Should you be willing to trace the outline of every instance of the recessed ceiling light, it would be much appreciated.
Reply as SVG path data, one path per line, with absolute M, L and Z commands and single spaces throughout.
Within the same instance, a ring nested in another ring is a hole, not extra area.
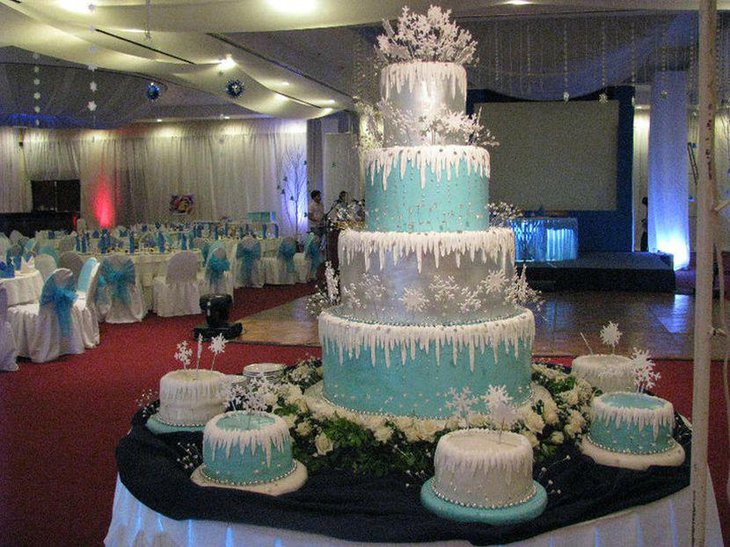
M 329 99 L 324 101 L 327 104 L 334 104 L 337 102 L 333 99 Z
M 225 120 L 229 120 L 230 118 L 230 116 L 226 115 L 224 117 Z
M 282 81 L 281 84 L 283 86 L 288 86 L 291 84 L 287 81 Z
M 532 2 L 528 0 L 507 0 L 506 4 L 519 6 L 532 4 Z
M 163 119 L 158 118 L 156 120 L 158 123 L 163 121 L 161 120 Z
M 93 10 L 89 9 L 92 4 L 87 0 L 63 0 L 61 4 L 64 10 L 70 11 L 75 13 L 79 13 L 90 14 Z
M 231 54 L 227 54 L 225 59 L 221 60 L 219 63 L 219 68 L 222 70 L 227 70 L 236 66 L 236 62 L 232 58 Z
M 315 8 L 316 4 L 316 0 L 268 0 L 268 4 L 274 9 L 280 12 L 291 14 L 299 14 L 312 12 Z

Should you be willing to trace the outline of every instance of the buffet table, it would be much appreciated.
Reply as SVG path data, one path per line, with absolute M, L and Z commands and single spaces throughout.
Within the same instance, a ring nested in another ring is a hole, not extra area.
M 235 523 L 204 520 L 174 520 L 149 509 L 135 498 L 118 479 L 116 485 L 111 524 L 104 542 L 109 546 L 133 545 L 140 547 L 158 545 L 195 547 L 200 545 L 213 546 L 244 545 L 274 545 L 288 547 L 309 547 L 313 545 L 352 545 L 354 543 L 322 535 L 278 528 Z M 600 537 L 600 545 L 632 546 L 689 545 L 691 541 L 691 489 L 685 488 L 678 492 L 659 500 L 606 516 L 555 530 L 512 544 L 527 547 L 551 547 L 555 545 L 597 545 Z M 722 545 L 719 518 L 711 481 L 708 477 L 707 518 L 706 545 Z M 421 545 L 467 546 L 472 544 L 466 541 L 453 540 L 421 543 Z
M 120 441 L 116 453 L 119 473 L 112 517 L 106 540 L 107 545 L 274 545 L 336 545 L 351 541 L 391 543 L 485 544 L 554 545 L 684 545 L 689 543 L 691 511 L 689 484 L 689 458 L 680 467 L 655 467 L 640 472 L 598 465 L 571 446 L 565 444 L 554 456 L 536 466 L 535 477 L 548 491 L 548 506 L 543 514 L 527 523 L 498 526 L 447 521 L 427 511 L 419 502 L 420 480 L 404 475 L 358 476 L 348 471 L 326 469 L 310 475 L 306 484 L 298 491 L 277 498 L 238 490 L 199 487 L 189 479 L 193 466 L 181 465 L 185 447 L 201 446 L 202 432 L 184 432 L 156 435 L 146 429 L 147 416 L 142 410 L 135 415 L 130 432 Z M 707 545 L 721 545 L 721 533 L 715 500 L 710 488 L 707 504 Z M 674 436 L 690 454 L 691 432 L 677 416 Z

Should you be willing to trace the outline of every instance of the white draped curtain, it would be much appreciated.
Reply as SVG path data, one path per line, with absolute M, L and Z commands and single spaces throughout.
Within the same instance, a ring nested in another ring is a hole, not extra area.
M 687 144 L 688 129 L 687 120 L 686 72 L 665 72 L 652 88 L 651 125 L 649 133 L 648 186 L 649 213 L 648 232 L 649 250 L 673 254 L 675 270 L 689 265 L 689 230 L 688 207 L 689 195 L 688 188 L 689 182 Z
M 170 219 L 168 208 L 171 194 L 194 194 L 195 208 L 192 219 L 218 219 L 224 216 L 240 219 L 249 211 L 275 211 L 281 219 L 282 207 L 281 195 L 277 187 L 286 175 L 285 159 L 293 150 L 306 151 L 306 123 L 302 121 L 272 120 L 245 120 L 222 122 L 194 122 L 177 124 L 137 125 L 110 131 L 75 130 L 28 130 L 23 141 L 28 179 L 80 178 L 82 191 L 81 213 L 90 223 L 102 226 Z
M 0 127 L 0 212 L 21 212 L 31 210 L 31 199 L 29 187 L 24 181 L 24 173 L 20 130 L 10 127 Z

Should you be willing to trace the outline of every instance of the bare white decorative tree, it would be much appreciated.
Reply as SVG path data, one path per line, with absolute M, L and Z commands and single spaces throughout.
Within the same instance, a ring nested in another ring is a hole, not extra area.
M 286 224 L 284 230 L 293 235 L 299 240 L 300 225 L 304 220 L 306 215 L 308 202 L 308 189 L 306 155 L 304 148 L 291 148 L 285 152 L 282 163 L 282 175 L 276 189 L 280 191 L 282 216 Z

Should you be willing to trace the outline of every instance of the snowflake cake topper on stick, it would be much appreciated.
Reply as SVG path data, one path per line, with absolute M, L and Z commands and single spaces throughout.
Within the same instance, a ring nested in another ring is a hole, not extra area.
M 502 431 L 511 429 L 519 420 L 519 415 L 514 406 L 512 397 L 508 394 L 504 385 L 490 387 L 488 391 L 482 398 L 486 403 L 488 407 L 488 419 L 495 428 Z
M 621 337 L 622 333 L 618 328 L 618 324 L 612 321 L 611 321 L 601 329 L 600 334 L 601 341 L 606 345 L 610 345 L 612 348 L 612 353 L 614 353 L 617 345 Z
M 182 364 L 184 369 L 186 369 L 191 365 L 192 350 L 188 345 L 187 341 L 181 341 L 177 346 L 177 351 L 174 356 L 176 360 Z
M 214 354 L 213 360 L 211 366 L 211 370 L 214 370 L 215 362 L 218 355 L 225 352 L 225 349 L 227 342 L 222 333 L 217 336 L 212 338 L 209 347 L 210 351 Z
M 655 387 L 657 382 L 661 377 L 660 373 L 655 371 L 655 363 L 650 359 L 649 352 L 647 351 L 634 348 L 632 355 L 632 362 L 634 369 L 634 382 L 636 387 L 639 392 L 645 392 Z
M 472 413 L 473 415 L 472 409 L 478 401 L 478 397 L 472 397 L 472 393 L 470 387 L 464 387 L 459 393 L 453 386 L 447 393 L 452 399 L 446 402 L 446 407 L 453 411 L 455 417 L 457 417 L 459 422 L 459 427 L 467 427 L 468 423 L 467 419 Z

